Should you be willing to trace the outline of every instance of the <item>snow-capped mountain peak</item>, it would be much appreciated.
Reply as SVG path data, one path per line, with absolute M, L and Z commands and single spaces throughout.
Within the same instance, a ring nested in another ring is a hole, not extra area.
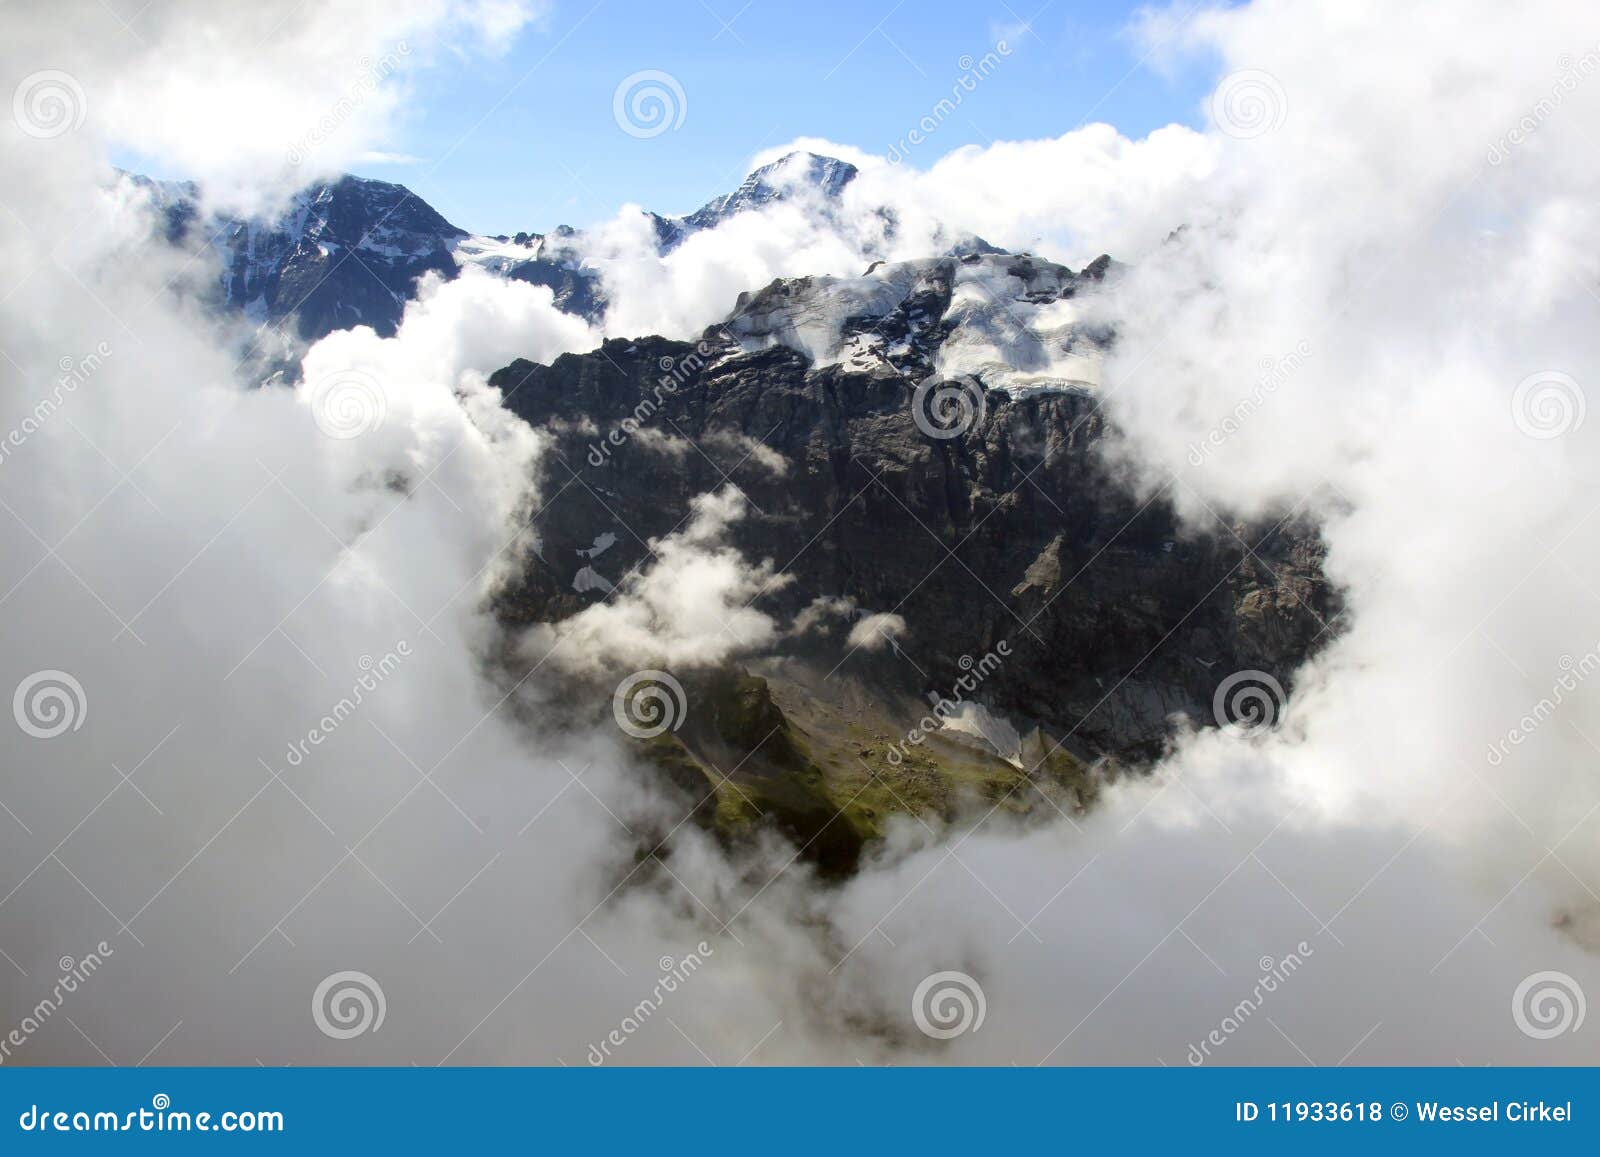
M 665 252 L 674 248 L 695 232 L 714 228 L 736 215 L 800 196 L 819 196 L 825 201 L 837 200 L 845 188 L 858 174 L 857 167 L 842 160 L 797 150 L 752 171 L 734 191 L 715 198 L 691 213 L 680 217 L 668 217 L 652 214 L 661 248 Z
M 840 160 L 807 152 L 794 152 L 751 172 L 734 192 L 717 197 L 682 220 L 693 228 L 710 228 L 739 213 L 767 205 L 807 191 L 813 191 L 827 198 L 837 198 L 858 173 L 856 166 Z

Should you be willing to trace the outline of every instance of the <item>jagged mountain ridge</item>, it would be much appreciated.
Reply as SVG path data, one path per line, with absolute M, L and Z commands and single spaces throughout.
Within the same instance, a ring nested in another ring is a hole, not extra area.
M 312 341 L 338 329 L 367 324 L 384 337 L 393 334 L 419 277 L 431 272 L 453 279 L 465 265 L 475 265 L 501 276 L 550 287 L 558 308 L 597 322 L 608 304 L 599 273 L 584 263 L 576 245 L 582 234 L 564 225 L 545 233 L 479 236 L 457 227 L 403 185 L 348 175 L 310 185 L 296 195 L 288 209 L 271 220 L 202 216 L 200 191 L 193 183 L 158 181 L 129 173 L 128 179 L 147 192 L 162 215 L 168 242 L 213 245 L 222 258 L 221 300 L 257 324 L 290 324 L 301 339 Z M 836 200 L 856 174 L 854 165 L 809 153 L 792 153 L 752 172 L 738 188 L 681 217 L 651 214 L 660 253 L 671 251 L 696 232 L 713 228 L 734 216 L 801 194 Z

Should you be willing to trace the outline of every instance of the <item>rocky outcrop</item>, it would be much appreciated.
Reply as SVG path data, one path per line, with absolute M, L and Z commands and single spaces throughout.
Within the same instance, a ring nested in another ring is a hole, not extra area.
M 1290 687 L 1295 668 L 1322 638 L 1337 608 L 1314 529 L 1298 525 L 1223 525 L 1197 533 L 1180 525 L 1165 499 L 1132 492 L 1108 469 L 1099 451 L 1109 432 L 1095 388 L 1049 376 L 1050 368 L 1090 360 L 1111 338 L 1086 320 L 1019 337 L 985 369 L 984 318 L 1036 309 L 1055 320 L 1107 272 L 1104 261 L 1080 274 L 1023 256 L 972 256 L 877 270 L 874 285 L 813 279 L 779 282 L 747 298 L 729 321 L 694 344 L 656 338 L 608 342 L 598 351 L 540 366 L 520 361 L 494 375 L 508 407 L 553 436 L 543 463 L 540 551 L 502 601 L 501 613 L 512 624 L 560 619 L 601 598 L 631 570 L 651 565 L 649 542 L 681 526 L 694 496 L 732 484 L 748 496 L 748 515 L 730 529 L 730 541 L 751 561 L 767 559 L 790 580 L 761 597 L 757 606 L 787 624 L 820 599 L 837 613 L 777 648 L 785 662 L 767 673 L 780 700 L 786 671 L 800 665 L 822 684 L 864 686 L 885 703 L 918 704 L 949 694 L 979 655 L 1009 651 L 974 696 L 1026 736 L 1038 728 L 1078 760 L 1141 761 L 1159 752 L 1181 717 L 1209 726 L 1214 693 L 1229 674 L 1254 668 Z M 954 350 L 972 367 L 969 423 L 953 433 L 918 422 L 918 388 L 950 362 Z M 852 622 L 887 612 L 903 617 L 907 630 L 891 641 L 848 642 Z M 977 279 L 991 299 L 978 309 L 967 289 Z M 607 578 L 604 588 L 578 579 L 584 569 Z

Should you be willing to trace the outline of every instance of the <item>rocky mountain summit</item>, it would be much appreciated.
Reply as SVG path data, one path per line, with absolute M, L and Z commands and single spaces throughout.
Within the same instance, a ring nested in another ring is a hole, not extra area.
M 420 276 L 432 271 L 451 278 L 459 271 L 453 252 L 469 236 L 400 185 L 348 176 L 315 184 L 301 191 L 282 214 L 271 220 L 203 216 L 199 189 L 188 183 L 155 183 L 136 176 L 130 179 L 151 191 L 166 220 L 168 240 L 194 247 L 210 245 L 221 258 L 220 301 L 257 324 L 288 325 L 301 339 L 314 340 L 338 329 L 367 324 L 385 336 L 392 334 Z
M 1097 392 L 1099 358 L 1114 338 L 1088 307 L 1114 265 L 1103 258 L 1078 271 L 1025 255 L 972 254 L 873 268 L 857 279 L 783 279 L 741 299 L 733 313 L 696 343 L 644 337 L 540 365 L 518 360 L 492 377 L 508 407 L 553 438 L 540 478 L 539 549 L 501 600 L 500 614 L 512 626 L 559 621 L 625 593 L 662 538 L 684 525 L 696 496 L 736 486 L 746 508 L 727 538 L 752 566 L 769 559 L 775 577 L 753 605 L 787 627 L 780 641 L 723 670 L 674 672 L 688 689 L 690 726 L 652 741 L 654 755 L 677 779 L 712 787 L 718 823 L 773 816 L 826 865 L 846 869 L 893 811 L 955 813 L 964 800 L 1011 807 L 1084 807 L 1104 770 L 1157 756 L 1178 726 L 1215 726 L 1218 696 L 1238 673 L 1284 690 L 1338 613 L 1313 527 L 1218 524 L 1199 535 L 1180 526 L 1165 495 L 1130 492 L 1099 453 L 1110 432 Z M 941 699 L 960 708 L 927 717 Z

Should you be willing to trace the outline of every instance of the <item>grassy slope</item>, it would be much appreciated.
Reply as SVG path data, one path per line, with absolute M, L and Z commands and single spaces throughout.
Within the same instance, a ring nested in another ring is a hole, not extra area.
M 913 704 L 901 711 L 845 688 L 817 690 L 798 680 L 721 672 L 699 689 L 690 713 L 701 721 L 699 728 L 659 737 L 645 746 L 651 761 L 703 802 L 696 817 L 730 840 L 739 840 L 762 824 L 773 824 L 802 847 L 802 855 L 828 874 L 848 874 L 873 842 L 882 838 L 890 816 L 912 814 L 932 828 L 966 814 L 984 814 L 996 806 L 1016 816 L 1040 809 L 1078 814 L 1093 800 L 1095 778 L 1090 769 L 1062 748 L 1043 760 L 1031 775 L 967 737 L 947 732 L 932 734 L 919 745 L 905 743 L 906 732 L 916 724 Z M 1037 754 L 1025 763 L 1032 768 L 1044 751 L 1036 745 Z M 890 756 L 897 743 L 902 754 L 897 762 Z

